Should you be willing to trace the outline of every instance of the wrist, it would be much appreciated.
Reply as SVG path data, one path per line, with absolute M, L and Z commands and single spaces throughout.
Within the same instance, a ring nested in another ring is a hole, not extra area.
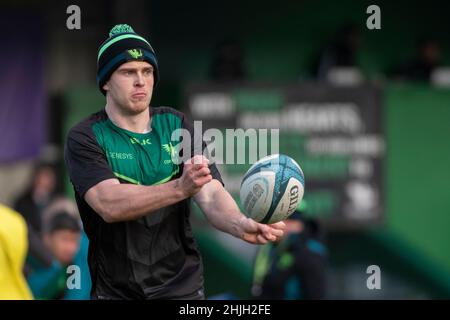
M 189 197 L 190 196 L 182 186 L 181 179 L 179 178 L 172 181 L 172 187 L 175 195 L 180 201 L 185 199 Z
M 241 214 L 232 220 L 232 235 L 236 237 L 236 238 L 243 239 L 245 231 L 244 225 L 246 220 L 247 220 L 247 217 L 242 214 Z

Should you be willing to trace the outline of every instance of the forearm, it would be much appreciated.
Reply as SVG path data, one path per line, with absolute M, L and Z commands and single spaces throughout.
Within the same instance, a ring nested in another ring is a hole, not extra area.
M 246 217 L 241 212 L 235 201 L 227 191 L 222 192 L 216 191 L 209 197 L 196 198 L 197 203 L 205 214 L 209 222 L 216 228 L 222 231 L 230 234 L 238 238 L 242 238 L 242 231 L 240 227 L 240 221 Z M 210 183 L 218 183 L 217 180 Z
M 283 235 L 284 223 L 280 222 L 270 225 L 260 224 L 241 213 L 235 201 L 218 180 L 213 180 L 209 183 L 204 185 L 200 191 L 193 198 L 205 214 L 207 218 L 214 227 L 220 230 L 230 234 L 238 238 L 253 244 L 264 244 L 270 241 L 275 241 Z
M 181 190 L 178 179 L 156 186 L 146 186 L 126 184 L 120 184 L 112 185 L 105 189 L 102 194 L 98 194 L 99 204 L 100 208 L 93 208 L 108 222 L 114 222 L 132 220 L 139 218 L 161 208 L 171 205 L 189 197 Z

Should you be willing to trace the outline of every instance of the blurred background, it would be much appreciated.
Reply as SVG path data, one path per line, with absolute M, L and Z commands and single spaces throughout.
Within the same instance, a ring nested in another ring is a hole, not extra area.
M 104 106 L 105 102 L 95 83 L 97 50 L 114 24 L 127 23 L 150 41 L 158 56 L 160 81 L 153 95 L 152 106 L 170 106 L 188 113 L 193 120 L 203 120 L 203 128 L 275 128 L 280 130 L 280 152 L 291 156 L 302 166 L 306 179 L 305 206 L 300 209 L 306 237 L 317 240 L 323 250 L 319 251 L 322 289 L 320 299 L 450 299 L 450 147 L 450 44 L 448 40 L 450 3 L 445 1 L 376 1 L 381 10 L 381 30 L 369 30 L 366 25 L 368 1 L 297 0 L 293 1 L 200 1 L 179 3 L 156 1 L 19 1 L 2 1 L 0 25 L 3 31 L 0 83 L 0 203 L 17 210 L 26 219 L 29 245 L 26 251 L 26 281 L 37 299 L 84 299 L 89 297 L 89 279 L 85 262 L 87 242 L 73 204 L 73 192 L 64 167 L 62 155 L 66 133 L 72 125 Z M 209 227 L 199 210 L 194 210 L 192 221 L 204 261 L 206 294 L 210 297 L 245 299 L 253 297 L 257 249 Z M 240 180 L 250 165 L 220 165 L 226 188 L 238 199 Z M 62 284 L 67 276 L 64 266 L 77 263 L 82 271 L 81 289 L 66 290 Z M 81 10 L 81 30 L 69 30 L 66 25 L 68 5 L 77 4 Z M 378 265 L 381 272 L 381 289 L 369 290 L 367 267 Z

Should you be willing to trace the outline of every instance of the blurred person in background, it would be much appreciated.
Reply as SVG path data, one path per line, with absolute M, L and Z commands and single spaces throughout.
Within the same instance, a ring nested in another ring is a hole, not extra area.
M 65 148 L 65 160 L 86 234 L 89 238 L 89 264 L 92 281 L 92 299 L 204 299 L 202 261 L 190 224 L 191 199 L 195 200 L 213 226 L 249 243 L 259 244 L 275 241 L 282 235 L 284 226 L 282 222 L 270 225 L 260 224 L 242 214 L 234 200 L 224 187 L 217 167 L 202 155 L 206 144 L 202 141 L 194 141 L 193 124 L 180 112 L 168 107 L 150 107 L 153 90 L 160 76 L 155 53 L 149 42 L 127 25 L 121 24 L 112 28 L 107 39 L 99 46 L 97 77 L 99 90 L 107 97 L 105 107 L 74 126 L 69 132 Z M 172 134 L 184 128 L 190 134 L 191 150 L 186 149 L 180 159 L 183 163 L 174 162 L 177 153 L 172 145 Z
M 13 210 L 5 206 L 0 204 L 0 300 L 8 299 L 15 300 L 34 299 L 24 277 L 23 270 L 28 245 L 27 240 L 27 231 L 26 224 L 22 216 Z
M 324 299 L 326 292 L 326 274 L 327 250 L 324 244 L 324 236 L 319 223 L 316 219 L 303 217 L 307 206 L 305 200 L 302 200 L 298 209 L 285 221 L 286 225 L 285 234 L 280 241 L 262 246 L 258 251 L 255 259 L 254 266 L 252 293 L 253 298 L 258 299 L 283 300 L 299 300 Z
M 361 42 L 361 37 L 360 32 L 357 26 L 353 24 L 346 24 L 337 31 L 330 43 L 319 55 L 316 62 L 313 65 L 313 76 L 320 81 L 327 81 L 330 72 L 335 68 L 345 67 L 358 68 L 357 55 Z
M 429 38 L 424 38 L 418 42 L 417 46 L 416 57 L 414 60 L 404 65 L 394 68 L 390 71 L 388 73 L 392 79 L 397 80 L 418 81 L 429 82 L 433 71 L 441 65 L 441 48 L 436 40 Z
M 88 264 L 87 262 L 89 241 L 85 232 L 81 229 L 79 249 L 73 260 L 73 264 L 79 268 L 81 276 L 80 279 L 80 288 L 75 288 L 66 292 L 63 299 L 72 300 L 86 300 L 90 299 L 91 281 Z M 42 220 L 43 218 L 43 226 L 48 225 L 52 218 L 57 214 L 61 212 L 65 212 L 77 220 L 80 226 L 82 227 L 81 219 L 76 204 L 73 200 L 66 198 L 68 197 L 57 195 L 43 213 Z
M 218 43 L 214 50 L 212 62 L 210 67 L 209 76 L 211 80 L 218 82 L 224 82 L 241 81 L 246 78 L 246 70 L 244 64 L 244 50 L 237 40 L 231 39 L 226 39 L 219 43 Z
M 81 233 L 80 222 L 68 212 L 61 211 L 52 215 L 44 225 L 43 232 L 43 239 L 46 246 L 50 251 L 54 257 L 51 267 L 46 267 L 41 265 L 36 261 L 31 263 L 32 268 L 27 277 L 28 283 L 36 299 L 64 299 L 67 292 L 67 266 L 72 265 L 76 255 L 79 250 Z
M 43 266 L 50 267 L 52 258 L 51 254 L 42 241 L 42 220 L 43 213 L 47 207 L 55 197 L 56 185 L 56 175 L 54 166 L 48 163 L 37 163 L 34 169 L 31 180 L 30 187 L 26 189 L 24 193 L 15 201 L 14 208 L 18 212 L 24 217 L 27 224 L 29 248 L 28 256 L 39 261 Z M 29 267 L 28 264 L 29 259 L 26 261 L 25 272 L 27 275 Z
M 31 228 L 39 234 L 41 233 L 42 223 L 42 213 L 55 196 L 56 186 L 56 175 L 54 167 L 52 165 L 45 163 L 40 163 L 36 165 L 33 173 L 30 186 L 15 202 L 14 209 L 23 215 L 29 226 Z
M 65 212 L 80 222 L 80 218 L 77 207 L 73 200 L 70 199 L 63 195 L 59 194 L 55 196 L 53 200 L 42 213 L 42 223 L 44 226 L 48 224 L 53 216 L 61 212 Z

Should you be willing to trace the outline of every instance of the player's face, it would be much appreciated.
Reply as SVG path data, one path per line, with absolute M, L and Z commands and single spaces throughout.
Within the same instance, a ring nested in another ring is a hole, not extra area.
M 146 110 L 149 106 L 152 95 L 154 80 L 154 69 L 152 65 L 147 62 L 141 61 L 132 61 L 122 64 L 119 68 L 114 71 L 109 80 L 105 85 L 104 88 L 116 106 L 120 108 L 122 112 L 133 115 L 138 114 Z

